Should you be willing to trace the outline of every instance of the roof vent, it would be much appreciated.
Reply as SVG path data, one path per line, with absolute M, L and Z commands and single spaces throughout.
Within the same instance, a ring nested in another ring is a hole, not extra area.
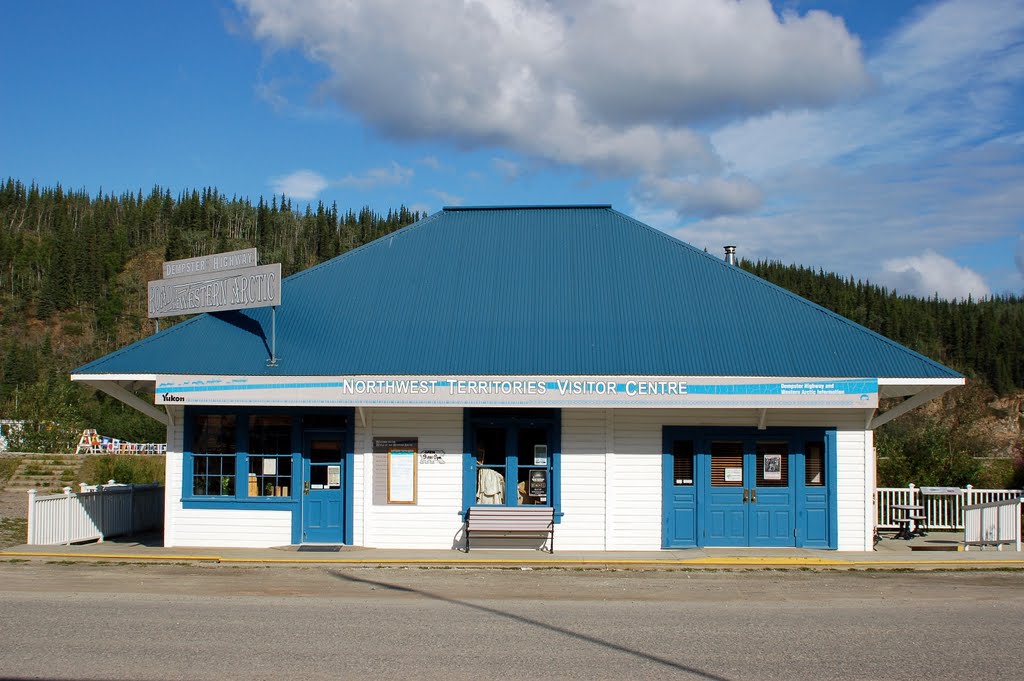
M 724 260 L 729 264 L 734 265 L 736 264 L 735 260 L 736 246 L 731 245 L 724 246 L 725 255 Z

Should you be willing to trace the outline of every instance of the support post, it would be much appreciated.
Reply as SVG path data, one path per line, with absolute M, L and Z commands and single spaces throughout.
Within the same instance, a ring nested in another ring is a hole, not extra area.
M 64 545 L 71 545 L 72 507 L 72 491 L 71 487 L 63 487 L 65 510 L 65 538 Z
M 36 522 L 36 507 L 35 500 L 37 493 L 35 489 L 29 489 L 28 494 L 27 534 L 26 541 L 28 545 L 34 545 L 34 533 Z
M 270 343 L 271 355 L 270 359 L 267 363 L 268 367 L 277 367 L 276 342 L 276 306 L 271 306 L 271 336 Z

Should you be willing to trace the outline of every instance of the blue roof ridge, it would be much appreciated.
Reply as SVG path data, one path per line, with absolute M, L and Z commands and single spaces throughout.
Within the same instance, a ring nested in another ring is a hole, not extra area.
M 782 293 L 819 312 L 831 317 L 848 325 L 855 330 L 880 340 L 897 349 L 920 359 L 947 373 L 952 377 L 963 377 L 963 375 L 938 362 L 899 343 L 797 294 L 751 273 L 736 265 L 731 265 L 721 258 L 715 257 L 706 251 L 613 209 L 611 210 L 628 220 L 669 241 L 710 259 L 718 265 L 750 278 L 756 283 Z
M 386 240 L 403 237 L 407 234 L 437 219 L 444 214 L 441 210 L 388 234 L 383 235 L 372 241 L 334 257 L 329 260 L 293 274 L 287 277 L 282 281 L 282 285 L 286 282 L 297 279 L 327 267 L 346 260 L 356 254 L 377 246 Z

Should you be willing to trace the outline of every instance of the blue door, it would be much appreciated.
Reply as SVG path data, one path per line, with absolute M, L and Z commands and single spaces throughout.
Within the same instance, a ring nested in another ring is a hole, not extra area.
M 308 435 L 304 438 L 303 459 L 302 543 L 340 544 L 345 543 L 345 463 L 344 440 L 341 435 Z
M 793 455 L 788 441 L 757 440 L 753 444 L 753 452 L 746 453 L 745 457 L 748 492 L 747 512 L 748 516 L 748 546 L 795 546 L 795 521 L 796 511 L 793 474 Z
M 697 546 L 697 511 L 694 440 L 690 439 L 666 437 L 663 458 L 663 546 L 667 548 L 685 548 Z
M 740 440 L 722 440 L 707 441 L 705 450 L 700 457 L 701 467 L 708 471 L 702 490 L 704 546 L 748 546 L 749 508 L 749 491 L 746 486 L 747 476 L 745 463 L 744 442 Z

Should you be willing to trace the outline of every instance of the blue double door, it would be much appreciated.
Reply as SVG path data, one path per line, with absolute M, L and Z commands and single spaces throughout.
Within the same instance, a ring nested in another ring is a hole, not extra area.
M 833 516 L 825 442 L 823 431 L 794 433 L 763 431 L 745 431 L 669 427 L 664 430 L 663 468 L 663 544 L 666 548 L 730 546 L 787 547 L 792 546 L 829 547 L 832 541 L 831 520 Z

